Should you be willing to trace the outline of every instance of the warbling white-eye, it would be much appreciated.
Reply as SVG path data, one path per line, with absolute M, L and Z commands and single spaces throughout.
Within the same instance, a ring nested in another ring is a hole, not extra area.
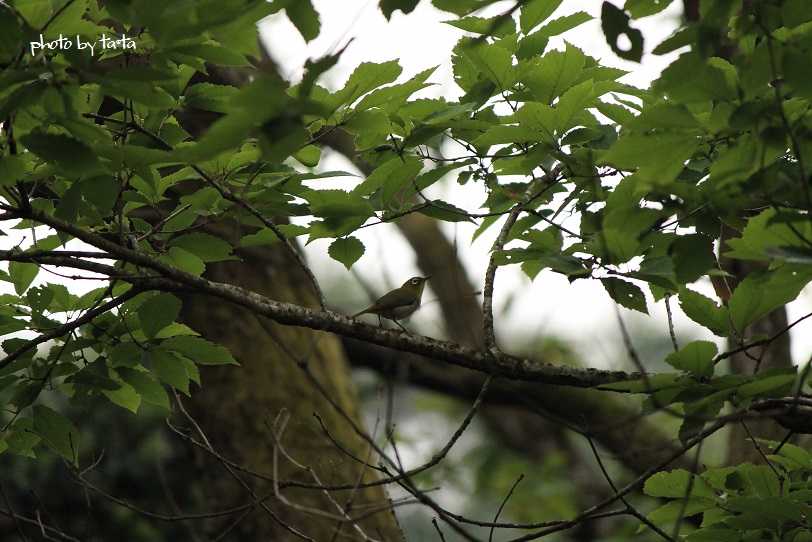
M 397 321 L 407 318 L 419 308 L 421 303 L 421 299 L 425 284 L 430 277 L 412 277 L 401 286 L 385 294 L 379 298 L 370 306 L 352 316 L 353 319 L 363 314 L 374 314 L 391 320 L 405 331 L 405 328 Z

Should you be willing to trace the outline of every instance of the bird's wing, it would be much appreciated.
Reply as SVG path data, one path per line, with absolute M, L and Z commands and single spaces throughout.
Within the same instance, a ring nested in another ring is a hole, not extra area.
M 406 299 L 402 292 L 398 290 L 392 290 L 378 299 L 376 301 L 371 308 L 382 309 L 380 308 L 389 309 L 409 305 L 411 300 Z

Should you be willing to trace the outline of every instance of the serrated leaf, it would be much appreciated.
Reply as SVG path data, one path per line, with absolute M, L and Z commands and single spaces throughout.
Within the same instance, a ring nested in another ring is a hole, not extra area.
M 388 62 L 380 63 L 363 62 L 353 72 L 348 79 L 343 88 L 334 95 L 332 99 L 333 105 L 336 108 L 344 104 L 349 105 L 365 94 L 383 85 L 394 81 L 400 74 L 402 69 L 397 61 L 393 60 Z
M 580 11 L 553 20 L 527 36 L 520 41 L 517 54 L 518 59 L 527 59 L 544 52 L 550 38 L 561 34 L 593 19 L 593 17 L 584 11 Z M 554 53 L 551 50 L 548 54 Z
M 355 262 L 363 256 L 365 249 L 363 243 L 355 237 L 350 236 L 344 238 L 336 239 L 329 247 L 328 252 L 331 257 L 344 265 L 349 270 Z
M 522 5 L 520 16 L 520 26 L 523 33 L 526 34 L 536 26 L 548 18 L 561 4 L 563 0 L 529 0 Z

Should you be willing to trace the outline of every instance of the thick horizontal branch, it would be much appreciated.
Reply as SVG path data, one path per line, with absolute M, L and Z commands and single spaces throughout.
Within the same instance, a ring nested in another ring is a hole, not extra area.
M 329 310 L 313 310 L 297 305 L 273 300 L 234 285 L 212 281 L 193 275 L 171 266 L 146 253 L 129 249 L 75 225 L 33 209 L 25 212 L 5 207 L 19 218 L 27 218 L 61 231 L 129 263 L 152 270 L 175 283 L 178 288 L 189 288 L 236 304 L 284 325 L 292 325 L 330 332 L 390 348 L 413 353 L 507 379 L 580 387 L 592 387 L 603 384 L 640 378 L 639 373 L 559 366 L 501 353 L 496 355 L 451 342 L 371 326 Z

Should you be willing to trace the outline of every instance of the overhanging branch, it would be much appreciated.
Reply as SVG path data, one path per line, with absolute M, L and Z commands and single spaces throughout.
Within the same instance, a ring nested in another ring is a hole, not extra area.
M 588 387 L 641 378 L 637 373 L 559 366 L 501 353 L 495 355 L 455 343 L 422 336 L 387 330 L 366 324 L 329 310 L 315 310 L 289 303 L 274 300 L 237 286 L 209 280 L 177 269 L 144 252 L 132 250 L 75 225 L 34 209 L 24 211 L 4 206 L 15 218 L 26 218 L 49 226 L 83 241 L 124 261 L 154 271 L 171 282 L 163 285 L 164 289 L 181 288 L 192 289 L 239 305 L 279 323 L 330 332 L 401 351 L 409 352 L 508 379 L 578 387 Z

